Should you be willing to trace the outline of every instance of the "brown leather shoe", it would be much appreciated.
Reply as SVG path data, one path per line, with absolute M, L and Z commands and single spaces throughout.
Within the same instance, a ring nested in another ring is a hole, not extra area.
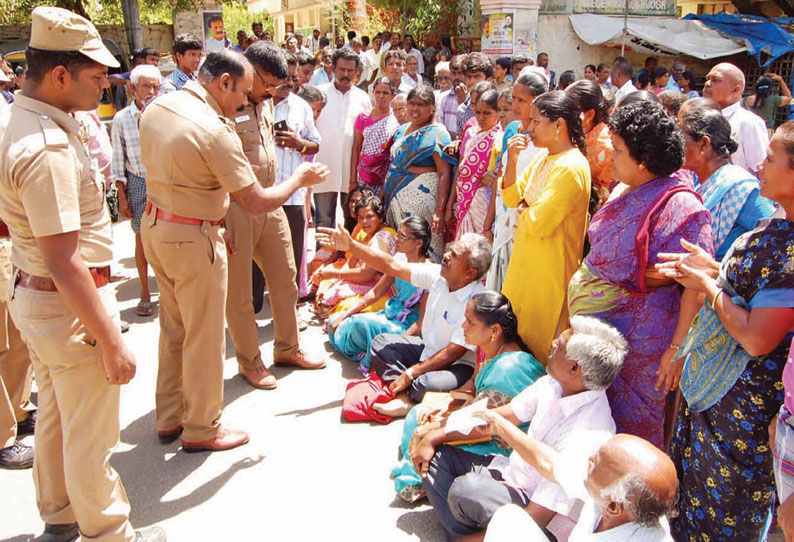
M 317 357 L 313 357 L 299 348 L 293 355 L 287 358 L 277 359 L 274 360 L 274 364 L 279 365 L 289 365 L 304 369 L 321 369 L 326 366 L 326 362 L 324 359 Z
M 158 437 L 161 443 L 166 444 L 170 443 L 176 440 L 181 435 L 183 431 L 183 427 L 180 425 L 175 428 L 170 430 L 162 431 L 158 431 Z
M 182 448 L 184 452 L 191 453 L 205 451 L 222 451 L 232 449 L 247 443 L 250 440 L 248 434 L 242 431 L 238 431 L 221 428 L 218 434 L 215 438 L 206 441 L 198 442 L 189 442 L 182 439 Z
M 262 365 L 255 369 L 248 370 L 240 368 L 238 374 L 252 386 L 258 389 L 265 390 L 274 390 L 277 386 L 277 380 L 275 376 Z

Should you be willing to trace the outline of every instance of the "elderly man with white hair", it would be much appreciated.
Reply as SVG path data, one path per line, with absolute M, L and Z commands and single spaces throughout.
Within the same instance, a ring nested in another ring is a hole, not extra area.
M 674 464 L 666 454 L 649 442 L 633 435 L 619 434 L 613 437 L 590 457 L 584 454 L 567 457 L 539 441 L 522 434 L 514 447 L 521 450 L 530 463 L 547 479 L 559 483 L 570 497 L 582 500 L 584 505 L 575 527 L 568 538 L 568 542 L 672 542 L 667 520 L 675 508 L 678 482 Z M 548 542 L 548 538 L 525 510 L 511 504 L 499 509 L 494 515 L 486 533 L 485 542 L 510 542 L 517 540 L 536 542 Z
M 336 231 L 320 227 L 320 243 L 348 252 L 371 267 L 428 291 L 428 296 L 421 325 L 421 338 L 417 329 L 409 329 L 404 335 L 380 334 L 373 339 L 371 346 L 372 359 L 371 367 L 389 387 L 395 397 L 394 401 L 374 406 L 381 414 L 394 417 L 403 416 L 430 391 L 449 391 L 459 388 L 471 378 L 474 372 L 474 347 L 466 343 L 462 327 L 465 320 L 465 307 L 472 296 L 484 290 L 481 280 L 491 264 L 491 247 L 486 238 L 478 234 L 468 233 L 450 245 L 440 264 L 430 263 L 411 264 L 352 240 L 346 230 L 340 226 Z
M 714 66 L 707 75 L 707 79 L 703 91 L 703 96 L 714 100 L 722 108 L 722 113 L 728 120 L 731 126 L 731 135 L 739 144 L 737 151 L 731 155 L 733 164 L 741 166 L 753 175 L 757 175 L 759 165 L 766 157 L 769 140 L 766 124 L 760 117 L 741 106 L 742 97 L 745 86 L 745 78 L 743 72 L 733 64 L 727 63 L 721 63 Z
M 147 200 L 146 189 L 146 169 L 142 161 L 139 130 L 139 122 L 141 114 L 145 108 L 159 93 L 161 84 L 161 74 L 157 67 L 150 65 L 139 65 L 132 70 L 130 78 L 133 101 L 130 105 L 117 113 L 113 120 L 111 135 L 113 146 L 111 169 L 111 178 L 117 184 L 119 201 L 119 212 L 130 219 L 135 238 L 135 260 L 141 288 L 140 301 L 135 309 L 138 316 L 150 316 L 153 311 L 148 283 L 148 264 L 144 253 L 141 236 L 141 221 Z
M 578 507 L 575 497 L 570 496 L 558 482 L 545 476 L 526 451 L 525 442 L 536 442 L 564 457 L 583 454 L 588 457 L 615 434 L 615 426 L 605 391 L 613 382 L 622 367 L 628 344 L 615 328 L 595 318 L 576 316 L 571 319 L 571 328 L 563 332 L 553 343 L 547 367 L 548 375 L 539 379 L 504 406 L 479 413 L 484 423 L 467 434 L 451 432 L 446 428 L 428 432 L 413 449 L 411 457 L 418 473 L 424 477 L 427 495 L 450 539 L 481 537 L 495 512 L 502 506 L 512 503 L 524 508 L 539 527 L 545 529 L 555 516 L 575 517 Z M 509 458 L 499 455 L 479 455 L 445 443 L 484 439 L 497 438 L 513 451 Z M 530 425 L 525 434 L 518 426 L 526 423 Z

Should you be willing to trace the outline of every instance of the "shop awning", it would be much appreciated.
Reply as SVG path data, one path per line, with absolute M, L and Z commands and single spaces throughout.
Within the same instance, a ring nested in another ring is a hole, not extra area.
M 742 40 L 729 38 L 697 21 L 663 17 L 629 17 L 626 26 L 626 47 L 633 51 L 651 55 L 688 55 L 696 58 L 705 59 L 727 56 L 746 51 L 747 47 Z M 593 45 L 602 45 L 619 46 L 623 43 L 624 18 L 593 14 L 574 14 L 569 16 L 572 26 L 579 37 L 586 43 Z

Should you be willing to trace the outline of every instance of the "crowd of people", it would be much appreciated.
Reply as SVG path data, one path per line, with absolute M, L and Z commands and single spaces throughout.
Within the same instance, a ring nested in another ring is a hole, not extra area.
M 637 74 L 626 59 L 556 75 L 546 55 L 492 59 L 481 53 L 455 54 L 447 38 L 418 50 L 412 37 L 390 32 L 329 44 L 326 37 L 289 35 L 280 47 L 255 22 L 253 39 L 240 30 L 236 46 L 205 55 L 201 39 L 180 34 L 172 47 L 177 69 L 163 77 L 155 50 L 135 52 L 133 69 L 113 82 L 129 89 L 130 103 L 115 116 L 109 138 L 93 112 L 115 60 L 90 22 L 62 8 L 35 8 L 24 82 L 0 115 L 0 202 L 4 348 L 0 467 L 32 468 L 46 540 L 166 540 L 161 528 L 133 531 L 122 482 L 107 462 L 119 438 L 119 388 L 135 375 L 135 355 L 124 343 L 111 281 L 112 238 L 104 191 L 113 183 L 118 188 L 120 213 L 131 219 L 140 284 L 139 316 L 155 315 L 148 272 L 156 277 L 160 334 L 154 432 L 163 444 L 180 440 L 184 452 L 224 451 L 248 443 L 247 433 L 221 425 L 225 328 L 229 329 L 241 377 L 256 389 L 271 390 L 279 384 L 264 362 L 255 321 L 266 283 L 275 332 L 273 364 L 321 370 L 328 360 L 302 349 L 298 304 L 309 302 L 333 349 L 359 367 L 364 379 L 348 385 L 344 404 L 383 424 L 404 417 L 399 459 L 391 473 L 398 496 L 412 503 L 427 497 L 450 540 L 676 540 L 765 540 L 775 517 L 787 537 L 794 537 L 794 425 L 792 331 L 794 327 L 794 121 L 775 128 L 775 110 L 788 104 L 791 94 L 781 78 L 767 73 L 746 99 L 743 71 L 725 62 L 711 67 L 700 97 L 693 74 L 678 60 L 667 70 L 650 59 Z M 31 366 L 38 386 L 38 410 L 30 403 Z M 17 440 L 35 429 L 34 448 Z

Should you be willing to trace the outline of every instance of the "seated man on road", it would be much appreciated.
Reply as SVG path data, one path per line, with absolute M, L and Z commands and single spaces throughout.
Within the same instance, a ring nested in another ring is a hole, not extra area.
M 335 230 L 320 227 L 318 237 L 321 244 L 349 252 L 369 266 L 428 291 L 428 298 L 421 324 L 421 338 L 412 327 L 404 334 L 380 334 L 373 339 L 371 346 L 371 368 L 387 383 L 395 396 L 395 400 L 373 407 L 385 415 L 394 417 L 406 415 L 416 401 L 420 403 L 427 391 L 449 391 L 459 388 L 472 377 L 474 370 L 474 347 L 466 344 L 462 327 L 465 317 L 465 309 L 470 297 L 485 290 L 480 281 L 491 265 L 491 247 L 487 240 L 479 234 L 464 234 L 461 239 L 450 245 L 440 264 L 426 262 L 410 264 L 396 259 L 390 255 L 354 241 L 343 227 Z
M 424 478 L 427 495 L 450 539 L 480 540 L 493 515 L 501 506 L 512 503 L 526 509 L 540 528 L 545 528 L 556 514 L 572 517 L 575 503 L 556 481 L 547 479 L 535 467 L 526 453 L 525 440 L 537 441 L 563 455 L 575 452 L 589 456 L 615 434 L 615 426 L 605 391 L 613 382 L 622 367 L 627 350 L 626 342 L 616 328 L 591 317 L 572 317 L 571 327 L 554 340 L 546 369 L 548 373 L 514 398 L 510 404 L 480 413 L 489 425 L 476 428 L 467 435 L 440 429 L 429 433 L 413 448 L 412 459 L 417 470 Z M 498 436 L 514 450 L 508 459 L 500 455 L 478 455 L 444 443 L 488 437 Z M 529 426 L 526 435 L 517 427 L 528 422 Z
M 677 478 L 674 464 L 669 457 L 649 442 L 632 435 L 618 434 L 606 443 L 590 458 L 582 454 L 562 455 L 541 442 L 522 434 L 515 436 L 524 443 L 525 457 L 544 477 L 561 485 L 569 497 L 583 500 L 585 504 L 575 528 L 569 538 L 569 542 L 587 542 L 602 538 L 617 542 L 672 542 L 666 519 L 674 509 L 677 493 Z M 492 518 L 485 538 L 485 542 L 511 542 L 515 540 L 545 542 L 549 540 L 525 510 L 511 504 L 499 509 Z M 497 425 L 501 422 L 490 422 Z

